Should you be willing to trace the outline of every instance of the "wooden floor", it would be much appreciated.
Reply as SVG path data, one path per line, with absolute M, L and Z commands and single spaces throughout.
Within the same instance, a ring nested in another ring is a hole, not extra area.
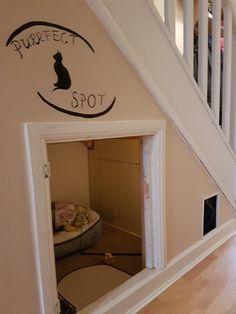
M 236 314 L 236 235 L 228 241 L 205 259 L 173 285 L 160 295 L 142 310 L 139 314 L 189 314 Z

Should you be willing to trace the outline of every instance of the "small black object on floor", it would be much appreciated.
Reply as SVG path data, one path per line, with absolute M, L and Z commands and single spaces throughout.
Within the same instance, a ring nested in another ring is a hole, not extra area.
M 60 313 L 63 314 L 74 314 L 78 311 L 76 311 L 76 307 L 72 305 L 69 301 L 65 299 L 62 295 L 58 294 L 58 297 L 60 301 L 60 311 L 61 309 Z

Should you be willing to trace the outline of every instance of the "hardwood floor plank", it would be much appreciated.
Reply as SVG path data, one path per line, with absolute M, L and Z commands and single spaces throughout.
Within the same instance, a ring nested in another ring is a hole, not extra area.
M 160 295 L 143 309 L 138 314 L 225 314 L 236 314 L 236 299 L 235 295 L 236 287 L 236 235 L 229 240 L 215 251 L 207 257 L 179 280 Z

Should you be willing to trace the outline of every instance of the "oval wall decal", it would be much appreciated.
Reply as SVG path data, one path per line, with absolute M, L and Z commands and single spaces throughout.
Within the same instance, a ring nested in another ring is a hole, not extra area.
M 86 46 L 93 55 L 95 54 L 95 50 L 89 41 L 77 32 L 71 29 L 61 25 L 45 21 L 31 21 L 17 28 L 9 37 L 6 42 L 6 47 L 13 47 L 13 51 L 19 56 L 21 60 L 24 58 L 25 52 L 30 50 L 33 47 L 46 46 L 47 43 L 56 48 L 50 56 L 52 65 L 51 71 L 53 71 L 56 76 L 56 81 L 50 83 L 49 90 L 44 93 L 37 91 L 37 94 L 42 101 L 52 108 L 62 113 L 84 118 L 95 118 L 106 114 L 112 109 L 116 100 L 116 97 L 106 97 L 104 92 L 98 93 L 90 92 L 89 94 L 87 87 L 85 92 L 75 90 L 75 87 L 72 88 L 72 83 L 77 79 L 71 76 L 70 69 L 74 66 L 68 63 L 72 60 L 69 58 L 64 58 L 66 49 L 76 48 L 77 39 Z M 68 104 L 58 103 L 58 94 L 60 99 L 64 97 L 72 99 L 66 103 Z M 89 112 L 83 112 L 87 110 Z

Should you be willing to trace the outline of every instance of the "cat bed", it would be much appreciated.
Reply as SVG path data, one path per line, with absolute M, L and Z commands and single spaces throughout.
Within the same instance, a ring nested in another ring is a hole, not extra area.
M 83 309 L 84 313 L 91 313 L 94 311 L 90 310 L 86 311 L 85 307 L 103 296 L 123 283 L 127 280 L 131 278 L 131 276 L 111 266 L 107 265 L 95 265 L 82 268 L 74 271 L 65 276 L 58 284 L 58 292 L 72 304 L 76 307 L 77 311 Z
M 72 204 L 55 202 L 53 208 L 53 212 L 54 234 L 53 233 L 54 246 L 55 258 L 63 257 L 64 256 L 75 252 L 84 250 L 95 245 L 101 237 L 102 233 L 102 221 L 98 213 L 86 207 Z M 63 215 L 63 218 L 59 217 Z

